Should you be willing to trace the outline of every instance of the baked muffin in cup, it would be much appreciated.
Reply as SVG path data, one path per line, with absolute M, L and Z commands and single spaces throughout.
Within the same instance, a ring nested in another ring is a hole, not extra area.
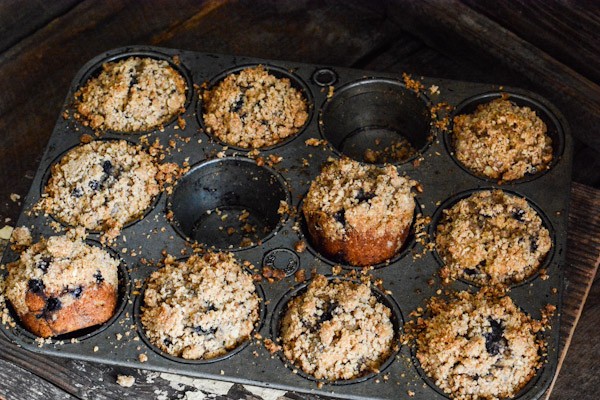
M 433 298 L 428 305 L 429 314 L 418 320 L 416 327 L 416 356 L 424 372 L 433 380 L 435 384 L 453 399 L 468 400 L 486 400 L 512 398 L 531 380 L 543 363 L 541 356 L 545 347 L 544 341 L 538 338 L 538 334 L 543 328 L 543 324 L 539 321 L 534 320 L 518 308 L 508 296 L 497 296 L 490 292 L 484 291 L 474 294 L 462 291 L 452 299 Z
M 202 255 L 194 255 L 184 261 L 168 263 L 150 276 L 144 293 L 143 304 L 141 308 L 141 322 L 146 336 L 153 345 L 169 355 L 191 360 L 210 359 L 224 355 L 248 340 L 260 317 L 259 298 L 251 275 L 244 270 L 231 253 L 217 253 L 209 252 Z
M 142 216 L 161 189 L 156 178 L 159 170 L 153 158 L 139 146 L 135 146 L 123 140 L 110 140 L 108 141 L 96 141 L 75 147 L 63 156 L 59 162 L 53 166 L 41 200 L 35 207 L 50 214 L 65 224 L 72 226 L 81 226 L 89 230 L 103 232 L 109 238 L 116 237 L 123 226 Z
M 473 194 L 459 201 L 449 209 L 444 211 L 436 229 L 436 249 L 445 264 L 441 271 L 442 277 L 448 280 L 460 278 L 481 285 L 501 284 L 506 285 L 517 284 L 536 273 L 553 245 L 550 234 L 540 217 L 525 199 L 512 195 L 500 190 L 485 190 Z
M 347 158 L 333 160 L 325 165 L 320 174 L 312 183 L 303 204 L 302 209 L 311 242 L 321 253 L 337 262 L 347 263 L 356 266 L 366 266 L 381 263 L 393 257 L 400 249 L 408 236 L 413 219 L 415 207 L 414 195 L 410 189 L 417 183 L 405 177 L 400 176 L 396 168 L 390 165 L 382 167 L 363 164 Z
M 319 379 L 334 381 L 354 379 L 379 370 L 380 366 L 387 360 L 393 351 L 394 329 L 391 319 L 391 310 L 378 301 L 367 284 L 338 279 L 328 280 L 324 275 L 317 275 L 311 282 L 305 292 L 292 299 L 288 304 L 281 322 L 280 333 L 284 356 L 307 374 Z
M 553 157 L 552 140 L 547 134 L 547 126 L 531 108 L 525 106 L 521 107 L 503 96 L 486 104 L 480 104 L 472 114 L 466 114 L 454 116 L 452 138 L 455 155 L 458 161 L 476 174 L 485 177 L 505 181 L 509 181 L 522 178 L 528 174 L 531 175 L 547 169 Z
M 243 148 L 260 148 L 274 145 L 298 133 L 304 126 L 308 118 L 308 106 L 307 101 L 302 92 L 294 87 L 288 78 L 279 78 L 270 73 L 264 66 L 259 66 L 247 68 L 239 72 L 229 75 L 210 90 L 206 90 L 202 95 L 203 105 L 203 120 L 208 132 L 227 144 Z
M 167 61 L 146 57 L 131 57 L 113 62 L 109 62 L 102 65 L 102 70 L 97 77 L 91 77 L 75 94 L 76 119 L 80 120 L 83 124 L 97 130 L 109 130 L 130 133 L 146 131 L 160 127 L 185 111 L 186 93 L 189 89 L 184 78 Z
M 86 243 L 79 232 L 71 231 L 66 235 L 43 238 L 22 253 L 18 261 L 7 265 L 8 273 L 5 284 L 5 293 L 21 322 L 28 330 L 36 335 L 44 338 L 69 333 L 104 323 L 113 316 L 117 304 L 118 292 L 118 269 L 119 261 L 103 249 Z

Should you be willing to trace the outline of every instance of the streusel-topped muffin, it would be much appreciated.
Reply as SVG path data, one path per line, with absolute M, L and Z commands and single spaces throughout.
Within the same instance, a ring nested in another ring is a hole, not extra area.
M 553 157 L 552 140 L 547 134 L 547 127 L 544 123 L 531 108 L 518 106 L 514 103 L 504 98 L 500 98 L 485 104 L 479 105 L 474 113 L 455 116 L 452 135 L 455 155 L 458 160 L 475 173 L 486 177 L 508 181 L 522 178 L 527 174 L 534 174 L 547 168 Z
M 227 353 L 248 340 L 259 318 L 259 299 L 251 275 L 244 270 L 231 253 L 214 253 L 210 252 L 201 256 L 193 255 L 185 261 L 168 264 L 151 275 L 145 291 L 141 319 L 146 335 L 155 346 L 171 355 L 188 359 L 211 359 Z
M 118 269 L 119 261 L 103 249 L 86 243 L 83 239 L 70 232 L 66 235 L 43 238 L 21 254 L 19 260 L 8 265 L 5 293 L 24 326 L 38 337 L 49 337 L 67 333 L 103 323 L 111 318 L 116 308 L 118 289 Z
M 477 192 L 465 199 L 461 200 L 449 209 L 445 210 L 437 227 L 436 242 L 436 249 L 445 263 L 442 273 L 443 278 L 461 278 L 481 285 L 494 284 L 508 284 L 519 283 L 536 272 L 551 248 L 552 244 L 549 231 L 544 225 L 540 217 L 525 199 L 508 194 L 500 190 Z
M 132 57 L 122 60 L 103 64 L 101 73 L 96 77 L 90 78 L 75 94 L 75 105 L 77 112 L 75 117 L 94 129 L 124 132 L 133 132 L 144 131 L 157 128 L 168 122 L 175 116 L 183 112 L 186 100 L 187 85 L 184 78 L 166 61 L 150 58 Z
M 153 158 L 140 147 L 123 140 L 96 141 L 73 148 L 56 164 L 52 167 L 50 178 L 44 190 L 43 197 L 37 207 L 52 215 L 64 223 L 73 226 L 82 226 L 89 230 L 102 231 L 110 237 L 116 236 L 124 225 L 142 216 L 160 190 L 156 177 L 159 170 Z
M 227 144 L 244 148 L 259 148 L 274 145 L 299 132 L 308 119 L 308 107 L 306 99 L 300 90 L 294 88 L 288 78 L 279 78 L 273 75 L 264 67 L 259 65 L 228 76 L 213 88 L 203 93 L 204 122 L 209 132 Z
M 432 299 L 429 305 L 430 316 L 419 319 L 416 339 L 417 351 L 416 356 L 426 374 L 434 380 L 435 384 L 454 399 L 466 400 L 499 399 L 513 397 L 536 373 L 542 363 L 541 354 L 545 344 L 536 335 L 543 328 L 540 322 L 532 319 L 518 308 L 508 296 L 497 297 L 485 292 L 474 294 L 459 292 L 455 299 L 447 300 L 439 298 Z
M 353 379 L 378 370 L 392 352 L 393 348 L 394 329 L 391 320 L 391 310 L 376 299 L 368 285 L 344 280 L 328 280 L 325 276 L 317 275 L 310 284 L 306 292 L 291 300 L 281 324 L 281 335 L 283 350 L 286 357 L 306 373 L 316 378 L 334 381 Z
M 335 160 L 325 165 L 321 173 L 312 183 L 303 204 L 302 209 L 313 245 L 327 256 L 339 262 L 344 262 L 357 266 L 364 266 L 380 263 L 393 257 L 401 247 L 408 235 L 412 223 L 415 206 L 414 195 L 410 189 L 417 183 L 399 175 L 397 169 L 393 166 L 378 167 L 374 165 L 365 165 L 347 158 Z

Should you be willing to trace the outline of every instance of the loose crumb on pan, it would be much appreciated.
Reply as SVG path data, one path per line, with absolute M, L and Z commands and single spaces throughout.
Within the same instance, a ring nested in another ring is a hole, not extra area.
M 521 107 L 504 98 L 499 98 L 488 103 L 479 105 L 473 114 L 458 115 L 454 119 L 454 125 L 452 137 L 456 158 L 463 164 L 477 174 L 487 177 L 507 181 L 519 179 L 528 174 L 534 174 L 547 168 L 552 160 L 552 139 L 546 134 L 547 126 L 530 107 Z
M 135 146 L 123 140 L 111 141 L 96 141 L 78 146 L 71 150 L 56 164 L 52 166 L 50 178 L 45 187 L 43 197 L 34 209 L 45 211 L 69 226 L 82 226 L 89 230 L 102 231 L 110 237 L 117 236 L 122 226 L 142 216 L 161 189 L 156 177 L 161 173 L 161 169 L 150 155 L 139 146 Z
M 393 347 L 394 330 L 391 320 L 391 309 L 378 302 L 368 285 L 344 280 L 328 280 L 324 275 L 317 275 L 310 284 L 306 292 L 292 299 L 288 305 L 281 327 L 281 338 L 284 355 L 296 366 L 318 379 L 332 380 L 344 380 L 356 378 L 372 372 L 377 372 L 379 368 L 391 354 Z
M 465 199 L 461 200 L 449 209 L 444 211 L 436 230 L 436 248 L 445 264 L 440 273 L 445 280 L 461 278 L 482 285 L 519 283 L 536 272 L 551 248 L 552 244 L 549 231 L 544 225 L 540 217 L 525 199 L 508 194 L 500 190 L 478 192 Z
M 225 354 L 247 340 L 254 329 L 259 317 L 259 300 L 251 275 L 245 272 L 231 253 L 218 253 L 208 252 L 201 256 L 194 255 L 185 261 L 167 264 L 150 276 L 144 296 L 141 320 L 146 335 L 153 344 L 168 354 L 187 359 L 209 359 Z
M 133 376 L 127 375 L 118 375 L 117 380 L 117 384 L 123 387 L 128 387 L 126 388 L 132 387 L 135 383 L 135 379 Z
M 301 91 L 293 87 L 288 78 L 278 78 L 273 75 L 263 66 L 259 65 L 228 76 L 211 90 L 206 90 L 202 95 L 204 115 L 203 116 L 207 131 L 228 144 L 245 148 L 258 148 L 274 145 L 299 132 L 308 119 L 308 108 L 307 101 Z
M 446 299 L 435 297 L 430 300 L 427 311 L 424 316 L 406 325 L 406 340 L 416 339 L 417 351 L 416 355 L 421 367 L 429 377 L 433 379 L 436 385 L 454 399 L 465 400 L 489 400 L 514 396 L 535 374 L 543 363 L 541 355 L 546 347 L 537 334 L 545 328 L 540 321 L 534 320 L 519 309 L 508 296 L 503 296 L 485 290 L 473 295 L 464 291 L 456 294 L 456 298 Z
M 90 78 L 75 94 L 75 105 L 76 109 L 75 118 L 94 129 L 124 132 L 135 132 L 148 130 L 160 127 L 178 114 L 184 112 L 187 87 L 185 80 L 167 61 L 148 58 L 131 57 L 117 62 L 105 63 L 99 76 Z

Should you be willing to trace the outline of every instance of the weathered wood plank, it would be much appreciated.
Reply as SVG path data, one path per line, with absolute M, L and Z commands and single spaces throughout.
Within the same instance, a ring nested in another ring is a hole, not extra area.
M 572 133 L 595 150 L 600 150 L 600 135 L 598 135 L 598 110 L 600 110 L 600 86 L 547 54 L 503 27 L 457 0 L 423 0 L 421 1 L 403 1 L 400 5 L 394 3 L 388 7 L 388 12 L 409 30 L 435 49 L 454 58 L 462 58 L 479 62 L 488 59 L 488 66 L 492 67 L 499 63 L 528 78 L 532 83 L 536 84 L 537 90 L 557 104 L 569 118 L 572 125 L 577 127 Z
M 600 43 L 597 38 L 600 31 L 600 3 L 596 1 L 569 1 L 547 0 L 540 2 L 521 0 L 496 0 L 492 1 L 470 0 L 460 0 L 479 13 L 484 15 L 533 45 L 544 51 L 561 63 L 569 66 L 580 74 L 595 82 L 600 82 Z
M 0 2 L 0 54 L 7 49 L 16 43 L 47 24 L 54 19 L 65 13 L 82 0 L 26 1 L 9 0 Z
M 563 309 L 561 317 L 561 344 L 562 350 L 559 360 L 557 374 L 547 394 L 547 399 L 560 397 L 551 397 L 552 391 L 557 382 L 562 383 L 564 378 L 559 374 L 567 357 L 569 366 L 567 374 L 574 370 L 579 371 L 571 362 L 569 350 L 574 339 L 580 335 L 580 331 L 589 329 L 589 322 L 595 323 L 599 320 L 598 316 L 586 314 L 582 317 L 583 310 L 591 289 L 598 291 L 599 285 L 593 285 L 600 260 L 600 212 L 589 212 L 593 210 L 600 210 L 600 191 L 594 190 L 582 185 L 574 184 L 571 193 L 571 208 L 569 215 L 568 239 L 565 272 L 565 276 L 569 284 L 563 295 Z M 579 331 L 575 335 L 575 330 L 581 318 L 584 318 L 585 323 L 580 325 Z M 570 390 L 561 386 L 561 392 L 555 396 L 564 396 L 563 390 Z
M 77 399 L 77 398 L 45 381 L 30 372 L 4 360 L 0 360 L 0 399 L 9 400 L 21 400 L 25 398 L 32 399 Z

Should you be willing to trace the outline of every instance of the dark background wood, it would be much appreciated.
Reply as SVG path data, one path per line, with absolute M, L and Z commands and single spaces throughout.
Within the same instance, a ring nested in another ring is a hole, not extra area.
M 216 52 L 368 69 L 517 86 L 535 91 L 552 100 L 567 116 L 575 138 L 574 181 L 600 188 L 600 42 L 600 2 L 507 0 L 323 1 L 298 0 L 262 1 L 209 1 L 187 0 L 106 1 L 86 0 L 24 1 L 6 0 L 0 3 L 0 228 L 6 218 L 16 219 L 20 206 L 9 199 L 11 192 L 25 196 L 72 78 L 85 62 L 102 51 L 130 44 L 148 44 L 199 51 Z M 57 393 L 82 398 L 152 397 L 153 384 L 136 386 L 137 393 L 122 389 L 113 382 L 118 369 L 93 364 L 59 360 L 7 350 L 9 345 L 2 340 L 0 358 L 0 388 L 10 387 L 4 382 L 31 382 L 30 388 L 41 398 L 54 398 Z M 557 399 L 597 398 L 593 391 L 600 391 L 599 378 L 589 370 L 598 367 L 599 350 L 596 330 L 600 323 L 600 283 L 596 281 L 553 396 Z M 177 392 L 163 384 L 167 391 L 175 396 Z M 47 369 L 52 369 L 54 378 L 49 378 Z M 23 398 L 17 393 L 6 398 Z M 92 393 L 89 388 L 102 388 Z

